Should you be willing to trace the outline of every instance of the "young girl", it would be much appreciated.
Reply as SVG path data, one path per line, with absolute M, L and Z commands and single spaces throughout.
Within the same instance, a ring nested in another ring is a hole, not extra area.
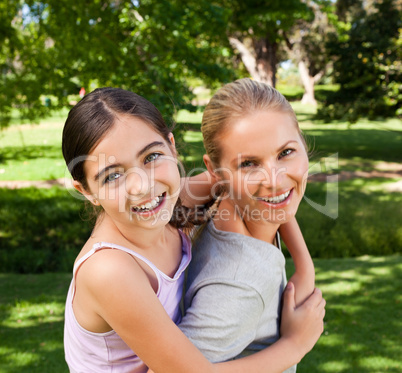
M 305 143 L 292 108 L 283 96 L 270 86 L 248 79 L 242 79 L 225 86 L 216 92 L 205 109 L 201 126 L 206 152 L 204 159 L 210 174 L 214 176 L 222 191 L 218 197 L 213 217 L 198 236 L 193 249 L 193 259 L 190 265 L 185 300 L 186 313 L 180 325 L 181 329 L 211 362 L 223 361 L 260 350 L 279 339 L 280 301 L 286 282 L 284 257 L 280 249 L 277 232 L 280 225 L 287 225 L 287 230 L 283 230 L 285 241 L 293 258 L 296 270 L 291 279 L 296 288 L 297 303 L 301 303 L 314 289 L 314 266 L 294 217 L 304 192 L 308 170 L 308 160 Z M 295 366 L 287 371 L 295 371 Z
M 181 297 L 184 271 L 191 258 L 189 239 L 170 223 L 178 196 L 180 182 L 173 137 L 156 108 L 149 102 L 136 94 L 120 89 L 106 88 L 96 90 L 86 96 L 70 111 L 63 133 L 63 154 L 74 180 L 74 185 L 93 205 L 101 208 L 101 213 L 90 237 L 79 254 L 74 265 L 73 277 L 66 301 L 64 342 L 66 359 L 71 372 L 145 372 L 148 366 L 155 372 L 279 372 L 302 358 L 312 347 L 322 332 L 325 302 L 318 290 L 300 307 L 295 308 L 293 286 L 285 292 L 284 303 L 282 336 L 274 345 L 254 355 L 236 361 L 212 365 L 185 336 L 176 325 L 180 320 L 179 302 Z

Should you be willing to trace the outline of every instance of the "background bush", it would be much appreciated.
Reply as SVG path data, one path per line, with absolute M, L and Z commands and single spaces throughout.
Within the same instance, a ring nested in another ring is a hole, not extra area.
M 75 258 L 90 234 L 93 223 L 83 220 L 86 215 L 83 201 L 76 199 L 65 190 L 59 187 L 48 189 L 27 188 L 23 189 L 0 189 L 0 223 L 2 233 L 0 237 L 0 272 L 32 273 L 51 272 L 71 272 Z M 354 257 L 364 255 L 388 255 L 400 252 L 402 245 L 402 228 L 400 224 L 402 220 L 402 193 L 389 193 L 385 190 L 375 190 L 376 183 L 383 184 L 373 180 L 368 187 L 362 188 L 357 181 L 339 182 L 339 215 L 337 219 L 333 219 L 312 208 L 305 200 L 301 203 L 297 217 L 312 256 L 318 258 Z M 321 205 L 325 205 L 327 183 L 309 183 L 306 194 L 309 199 Z

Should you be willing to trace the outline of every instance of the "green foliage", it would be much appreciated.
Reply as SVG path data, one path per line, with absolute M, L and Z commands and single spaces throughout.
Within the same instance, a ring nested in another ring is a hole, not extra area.
M 0 8 L 0 13 L 7 32 L 0 36 L 1 55 L 0 62 L 3 73 L 3 85 L 0 91 L 0 111 L 6 125 L 12 105 L 16 106 L 30 120 L 48 114 L 51 109 L 69 105 L 70 95 L 77 94 L 82 85 L 89 91 L 100 86 L 116 86 L 135 91 L 149 99 L 159 108 L 166 117 L 171 117 L 174 111 L 183 107 L 191 108 L 190 102 L 193 95 L 187 84 L 187 77 L 198 77 L 211 86 L 218 81 L 233 81 L 234 75 L 228 64 L 231 49 L 221 43 L 227 21 L 226 9 L 206 1 L 191 2 L 177 1 L 157 1 L 145 0 L 140 2 L 111 0 L 84 2 L 76 0 L 19 1 L 8 0 L 10 7 Z M 52 96 L 56 105 L 48 106 L 44 103 L 45 98 Z M 211 16 L 217 21 L 209 23 L 203 21 Z
M 374 8 L 369 12 L 364 9 L 360 2 L 355 3 L 351 17 L 351 22 L 338 22 L 338 34 L 333 34 L 328 46 L 329 52 L 334 58 L 334 81 L 340 85 L 340 89 L 326 100 L 318 113 L 318 117 L 327 121 L 341 119 L 354 123 L 361 117 L 375 118 L 390 117 L 400 114 L 402 103 L 401 29 L 402 14 L 396 7 L 396 2 L 392 0 L 375 1 Z M 346 10 L 342 7 L 341 12 L 343 18 L 347 19 L 345 14 Z
M 74 198 L 64 189 L 54 187 L 50 189 L 29 188 L 12 190 L 0 188 L 0 272 L 31 273 L 39 273 L 49 271 L 70 271 L 76 256 L 90 234 L 92 225 L 89 221 L 82 222 L 84 202 Z M 388 255 L 400 252 L 402 245 L 402 229 L 399 223 L 402 219 L 402 212 L 400 208 L 402 197 L 400 193 L 392 193 L 386 190 L 387 184 L 384 180 L 364 182 L 358 178 L 357 181 L 339 182 L 339 217 L 334 220 L 312 208 L 306 201 L 302 202 L 297 217 L 310 251 L 315 258 L 350 257 L 364 255 Z M 328 184 L 323 183 L 309 183 L 306 195 L 310 200 L 325 206 Z M 384 219 L 383 216 L 392 216 L 392 219 Z
M 73 198 L 66 190 L 55 187 L 49 189 L 28 188 L 16 190 L 0 189 L 0 272 L 37 273 L 48 271 L 67 271 L 71 269 L 76 256 L 89 236 L 91 229 L 90 222 L 83 223 L 80 217 L 84 202 Z

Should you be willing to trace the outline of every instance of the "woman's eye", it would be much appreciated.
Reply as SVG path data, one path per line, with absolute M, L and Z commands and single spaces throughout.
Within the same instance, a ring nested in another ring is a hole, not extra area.
M 295 150 L 292 149 L 287 149 L 283 150 L 279 155 L 279 158 L 281 158 L 285 157 L 290 154 Z
M 116 180 L 122 176 L 122 174 L 120 173 L 112 173 L 110 174 L 105 178 L 104 183 L 107 183 L 112 182 Z
M 148 155 L 147 155 L 145 159 L 145 163 L 148 163 L 154 161 L 160 156 L 162 155 L 159 153 L 152 153 Z
M 248 160 L 241 162 L 240 167 L 241 168 L 246 168 L 255 166 L 257 164 L 253 161 Z

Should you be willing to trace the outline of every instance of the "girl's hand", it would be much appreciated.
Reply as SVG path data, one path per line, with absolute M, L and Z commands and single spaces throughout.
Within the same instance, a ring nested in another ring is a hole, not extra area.
M 325 314 L 325 301 L 322 297 L 322 293 L 319 289 L 315 288 L 313 293 L 304 303 L 297 307 L 295 301 L 295 288 L 293 283 L 289 281 L 283 295 L 283 304 L 281 326 L 281 338 L 288 340 L 294 347 L 303 356 L 311 350 L 319 338 L 323 331 L 323 321 Z

